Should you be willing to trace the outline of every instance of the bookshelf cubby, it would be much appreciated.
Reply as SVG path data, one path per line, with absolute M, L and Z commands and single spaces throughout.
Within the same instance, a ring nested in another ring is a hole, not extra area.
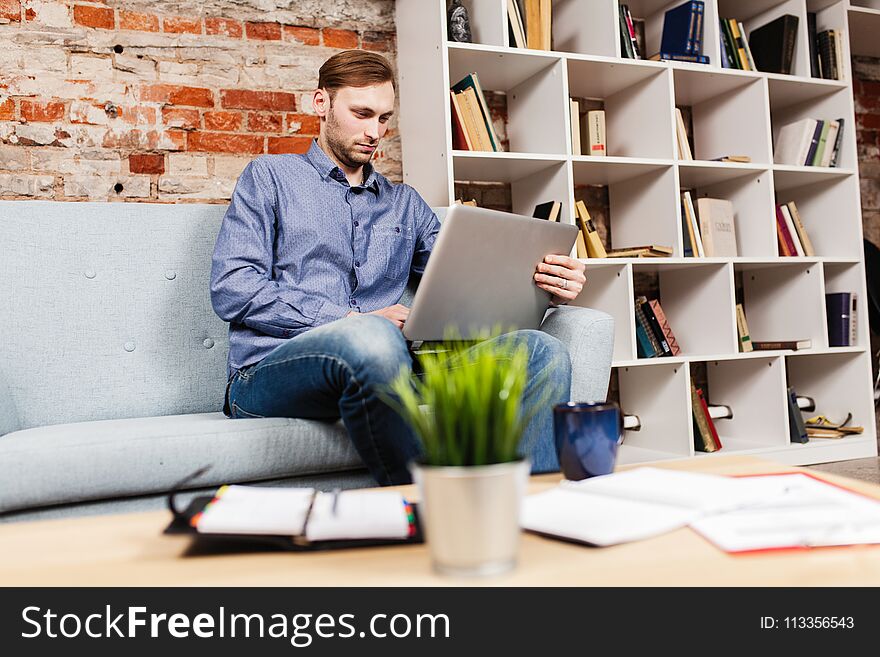
M 553 0 L 553 51 L 512 48 L 508 40 L 506 0 L 467 0 L 474 43 L 450 43 L 446 37 L 446 0 L 397 0 L 396 11 L 404 178 L 434 207 L 453 203 L 456 189 L 472 183 L 502 183 L 509 200 L 496 204 L 529 216 L 538 202 L 562 200 L 562 221 L 574 223 L 574 203 L 589 185 L 591 199 L 607 198 L 607 207 L 595 208 L 608 249 L 652 243 L 673 247 L 670 259 L 586 259 L 588 286 L 572 304 L 600 309 L 616 319 L 611 392 L 626 413 L 640 416 L 641 429 L 626 432 L 619 459 L 624 464 L 685 457 L 712 458 L 715 454 L 749 453 L 791 464 L 808 464 L 877 455 L 867 317 L 859 314 L 857 343 L 850 347 L 829 347 L 824 293 L 855 291 L 861 303 L 866 296 L 850 53 L 880 55 L 880 0 L 705 0 L 703 51 L 711 65 L 621 59 L 617 0 Z M 737 18 L 748 31 L 788 12 L 800 17 L 792 75 L 722 69 L 718 18 Z M 476 71 L 484 90 L 506 94 L 508 149 L 497 153 L 452 150 L 449 87 Z M 695 196 L 728 199 L 733 205 L 739 255 L 725 258 L 685 258 L 680 196 L 686 188 Z M 844 119 L 845 128 L 837 167 L 775 165 L 774 142 L 781 126 L 803 118 Z M 850 413 L 865 433 L 840 439 L 813 439 L 807 444 L 789 443 L 786 385 L 816 400 L 816 411 L 838 421 Z M 845 43 L 843 80 L 811 78 L 806 12 L 817 12 L 817 29 L 840 28 L 853 39 L 864 31 L 860 23 L 875 25 L 873 38 Z M 682 349 L 680 357 L 637 358 L 634 300 L 640 293 L 659 300 Z M 712 455 L 694 451 L 689 385 L 697 369 L 711 403 L 731 405 L 734 417 L 716 422 L 724 448 Z M 602 104 L 606 112 L 607 157 L 572 155 L 569 98 Z M 812 257 L 779 257 L 774 205 L 794 200 L 817 253 Z M 810 350 L 739 353 L 735 308 L 742 301 L 753 340 L 811 339 Z M 631 15 L 644 21 L 648 55 L 658 51 L 664 13 L 681 2 L 665 0 L 629 0 Z M 693 162 L 678 159 L 675 108 L 686 108 L 691 122 Z M 749 155 L 749 164 L 712 161 L 724 155 Z

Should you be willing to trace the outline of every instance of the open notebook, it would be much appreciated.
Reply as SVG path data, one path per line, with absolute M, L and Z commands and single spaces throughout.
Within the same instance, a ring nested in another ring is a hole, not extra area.
M 184 513 L 173 510 L 176 517 L 165 533 L 191 533 L 203 540 L 242 538 L 266 542 L 290 549 L 305 548 L 339 547 L 420 541 L 415 510 L 399 492 L 372 489 L 321 492 L 311 488 L 276 488 L 252 486 L 229 485 L 221 487 L 212 498 L 195 499 Z

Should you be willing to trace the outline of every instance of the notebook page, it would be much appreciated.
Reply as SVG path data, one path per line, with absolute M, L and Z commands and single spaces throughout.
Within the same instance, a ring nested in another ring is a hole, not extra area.
M 287 535 L 292 536 L 301 534 L 314 492 L 313 488 L 276 488 L 232 485 L 222 487 L 215 498 L 205 509 L 199 518 L 196 526 L 197 532 L 204 533 Z
M 407 538 L 409 534 L 409 524 L 403 495 L 392 491 L 370 491 L 349 490 L 339 492 L 334 512 L 334 493 L 318 493 L 306 527 L 306 538 L 310 541 L 341 539 Z

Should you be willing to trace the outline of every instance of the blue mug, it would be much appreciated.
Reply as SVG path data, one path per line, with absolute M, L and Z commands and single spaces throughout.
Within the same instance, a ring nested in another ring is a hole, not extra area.
M 609 474 L 613 472 L 619 445 L 623 436 L 623 416 L 616 402 L 586 403 L 568 402 L 554 406 L 553 410 L 556 447 L 562 471 L 567 480 L 580 480 L 590 477 Z

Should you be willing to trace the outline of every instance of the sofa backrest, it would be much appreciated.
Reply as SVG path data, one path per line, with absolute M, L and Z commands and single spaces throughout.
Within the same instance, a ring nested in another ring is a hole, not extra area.
M 210 260 L 225 205 L 14 201 L 0 202 L 0 369 L 20 428 L 77 421 L 216 411 L 222 408 L 228 339 L 227 326 L 212 311 L 209 293 Z

